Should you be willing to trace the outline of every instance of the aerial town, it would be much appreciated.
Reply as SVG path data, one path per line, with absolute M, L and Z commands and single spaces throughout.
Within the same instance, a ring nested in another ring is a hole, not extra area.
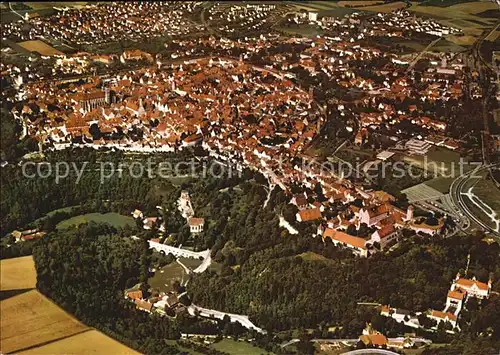
M 2 2 L 0 70 L 1 96 L 1 225 L 1 353 L 52 354 L 367 354 L 496 354 L 500 347 L 500 3 L 493 1 L 424 0 L 415 1 L 359 1 L 208 2 L 200 1 L 144 2 Z

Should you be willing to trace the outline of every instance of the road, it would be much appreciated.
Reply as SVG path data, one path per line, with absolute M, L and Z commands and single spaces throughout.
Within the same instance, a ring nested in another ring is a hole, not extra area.
M 199 315 L 208 318 L 212 318 L 223 319 L 226 315 L 230 318 L 231 322 L 238 322 L 244 327 L 248 329 L 252 329 L 265 335 L 266 331 L 258 327 L 249 320 L 248 316 L 223 312 L 211 309 L 200 307 L 194 304 L 192 304 L 187 308 L 190 315 Z
M 413 69 L 413 68 L 420 59 L 423 54 L 425 53 L 433 46 L 443 38 L 441 37 L 438 38 L 430 43 L 419 53 L 415 59 L 411 62 L 406 71 L 408 72 Z
M 500 165 L 500 164 L 493 164 L 491 165 L 485 165 L 479 166 L 475 169 L 471 171 L 467 172 L 463 174 L 453 181 L 450 187 L 450 194 L 451 200 L 453 204 L 458 210 L 461 214 L 465 216 L 469 219 L 473 221 L 482 228 L 487 231 L 500 238 L 500 233 L 477 217 L 474 214 L 469 208 L 464 197 L 468 195 L 464 191 L 464 189 L 472 180 L 480 178 L 480 173 L 490 169 L 491 167 Z
M 197 268 L 192 271 L 195 273 L 201 273 L 205 271 L 211 264 L 211 257 L 210 252 L 208 253 L 206 253 L 206 255 L 202 262 Z
M 381 349 L 357 349 L 359 350 L 355 350 L 343 353 L 343 355 L 356 355 L 375 354 L 394 355 L 399 355 L 398 353 L 387 350 Z
M 355 344 L 360 340 L 357 338 L 355 339 L 312 339 L 311 342 L 318 343 L 347 343 L 347 344 L 351 343 Z M 403 341 L 406 339 L 410 339 L 414 342 L 429 344 L 433 343 L 431 340 L 419 337 L 413 337 L 409 338 L 401 337 L 396 338 L 388 338 L 388 341 L 393 342 Z M 297 337 L 280 345 L 281 349 L 300 341 Z M 365 351 L 369 349 L 361 349 Z M 376 348 L 372 350 L 377 350 Z
M 24 19 L 24 16 L 17 12 L 12 6 L 12 2 L 8 2 L 9 8 L 12 12 L 16 14 L 23 19 Z

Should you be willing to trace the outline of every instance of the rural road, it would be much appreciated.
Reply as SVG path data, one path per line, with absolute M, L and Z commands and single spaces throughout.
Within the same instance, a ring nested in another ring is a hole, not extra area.
M 252 329 L 265 335 L 266 331 L 258 327 L 252 323 L 246 315 L 242 315 L 223 312 L 215 310 L 203 308 L 195 305 L 196 304 L 191 304 L 188 308 L 188 312 L 193 316 L 197 314 L 204 317 L 211 318 L 223 319 L 226 315 L 230 318 L 231 322 L 238 322 L 244 327 L 248 329 Z

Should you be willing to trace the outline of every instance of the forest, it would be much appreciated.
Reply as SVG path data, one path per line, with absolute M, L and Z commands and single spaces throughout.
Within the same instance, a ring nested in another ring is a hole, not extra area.
M 181 315 L 175 319 L 153 315 L 136 310 L 133 304 L 124 299 L 123 290 L 143 280 L 143 271 L 149 267 L 150 260 L 149 249 L 144 247 L 144 241 L 138 241 L 117 235 L 115 230 L 107 224 L 87 223 L 75 230 L 71 229 L 51 233 L 44 237 L 44 244 L 34 248 L 33 252 L 37 273 L 37 288 L 69 312 L 88 325 L 96 328 L 129 346 L 147 354 L 180 354 L 180 350 L 174 345 L 169 345 L 166 340 L 180 339 L 180 332 L 217 332 L 218 327 L 224 328 L 228 326 L 222 321 L 214 327 L 212 323 L 198 322 L 190 317 Z M 203 348 L 205 354 L 223 354 L 210 348 Z

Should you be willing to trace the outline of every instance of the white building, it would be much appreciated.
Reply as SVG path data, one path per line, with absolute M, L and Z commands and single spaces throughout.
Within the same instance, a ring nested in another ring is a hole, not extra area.
M 469 296 L 479 298 L 479 299 L 488 298 L 491 290 L 492 285 L 492 281 L 490 279 L 487 284 L 479 281 L 474 277 L 470 279 L 461 278 L 459 273 L 457 273 L 457 276 L 450 289 L 452 291 L 458 290 L 462 290 L 466 292 Z
M 405 147 L 408 151 L 409 154 L 416 155 L 426 155 L 428 151 L 431 147 L 432 145 L 429 143 L 425 141 L 416 139 L 410 139 L 410 140 L 406 142 Z
M 309 21 L 314 22 L 312 21 L 317 21 L 318 19 L 318 13 L 316 12 L 310 12 L 309 11 L 308 16 Z
M 458 316 L 466 299 L 467 295 L 466 292 L 463 291 L 459 289 L 457 290 L 453 290 L 448 292 L 445 310 L 446 309 L 447 312 L 450 312 Z
M 438 322 L 438 324 L 441 322 L 448 322 L 453 326 L 451 327 L 456 328 L 457 324 L 457 316 L 454 314 L 450 312 L 446 312 L 434 310 L 431 310 L 430 315 L 429 313 L 428 318 L 432 319 Z
M 137 209 L 136 209 L 131 213 L 133 217 L 133 218 L 137 219 L 138 218 L 142 219 L 143 217 L 143 212 Z
M 383 151 L 379 153 L 378 153 L 376 157 L 376 158 L 380 160 L 385 161 L 392 157 L 395 153 L 393 152 L 387 151 Z
M 373 244 L 374 243 L 376 242 L 380 244 L 381 248 L 383 248 L 390 242 L 396 239 L 398 234 L 397 233 L 397 232 L 392 224 L 390 224 L 379 229 L 372 234 L 369 242 Z
M 192 217 L 188 219 L 188 221 L 190 228 L 190 232 L 194 234 L 200 233 L 203 232 L 204 223 L 204 219 L 202 218 L 198 218 Z

